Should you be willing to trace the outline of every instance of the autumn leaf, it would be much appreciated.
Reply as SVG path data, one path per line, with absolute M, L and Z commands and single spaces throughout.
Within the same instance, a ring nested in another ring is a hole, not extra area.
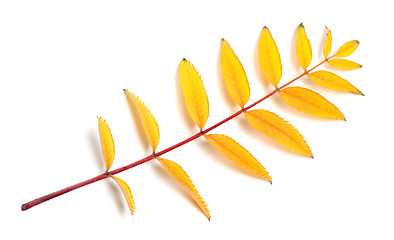
M 195 201 L 208 219 L 209 221 L 210 219 L 210 212 L 207 208 L 207 205 L 202 198 L 187 174 L 182 168 L 181 166 L 174 162 L 166 159 L 160 158 L 156 158 L 164 168 L 175 180 L 179 182 Z
M 107 172 L 109 170 L 114 160 L 115 152 L 115 148 L 114 143 L 110 129 L 108 125 L 105 120 L 104 120 L 100 117 L 98 117 L 98 122 L 100 139 L 102 151 Z
M 334 57 L 346 57 L 351 55 L 357 48 L 359 44 L 359 41 L 355 40 L 351 41 L 350 41 L 342 45 L 334 55 Z
M 244 112 L 245 116 L 248 121 L 253 127 L 259 131 L 272 139 L 293 150 L 309 157 L 313 157 L 312 153 L 309 147 L 305 141 L 302 135 L 291 125 L 287 121 L 275 114 L 269 111 L 265 110 L 253 110 Z
M 299 111 L 310 114 L 316 116 L 342 120 L 346 120 L 345 119 L 344 115 L 340 112 L 338 108 L 323 97 L 319 94 L 309 89 L 304 88 L 300 87 L 288 87 L 278 92 L 280 97 L 290 106 Z
M 351 61 L 344 59 L 333 59 L 326 62 L 332 66 L 343 69 L 351 70 L 354 69 L 358 69 L 362 67 L 363 66 L 359 64 L 352 61 Z
M 331 30 L 326 27 L 326 31 L 324 40 L 323 53 L 325 59 L 327 59 L 328 56 L 331 50 L 332 42 L 332 37 Z
M 229 44 L 226 40 L 222 39 L 221 46 L 221 67 L 225 81 L 226 86 L 230 94 L 240 107 L 243 108 L 248 101 L 250 96 L 250 89 L 246 74 L 242 65 L 238 58 L 233 51 Z
M 263 72 L 267 78 L 271 83 L 275 87 L 277 87 L 282 76 L 282 68 L 281 61 L 278 49 L 274 40 L 268 28 L 264 27 L 262 31 L 260 36 L 259 49 L 259 62 Z
M 296 34 L 297 38 L 296 43 L 296 50 L 297 56 L 301 66 L 305 71 L 309 65 L 310 65 L 312 57 L 312 51 L 310 42 L 306 34 L 305 29 L 302 23 L 298 26 Z
M 131 213 L 131 215 L 133 215 L 135 210 L 135 206 L 132 194 L 131 195 L 131 191 L 128 185 L 121 179 L 112 175 L 110 175 L 111 178 L 115 180 L 115 181 L 118 185 L 120 188 L 125 198 Z
M 309 74 L 308 75 L 309 78 L 318 84 L 324 87 L 335 90 L 347 92 L 350 92 L 363 95 L 361 91 L 360 91 L 346 80 L 335 74 L 324 70 L 319 70 L 321 71 L 316 71 Z
M 313 71 L 326 62 L 333 66 L 345 69 L 356 69 L 362 66 L 357 63 L 343 59 L 331 59 L 350 56 L 358 47 L 359 43 L 356 39 L 343 44 L 333 56 L 328 57 L 331 51 L 332 43 L 331 31 L 326 27 L 323 49 L 324 60 L 308 70 L 312 57 L 312 48 L 302 23 L 296 29 L 296 51 L 297 57 L 304 72 L 278 87 L 282 74 L 282 67 L 281 60 L 277 46 L 268 28 L 264 27 L 261 32 L 258 52 L 259 62 L 263 72 L 272 85 L 276 88 L 251 104 L 245 107 L 250 97 L 250 88 L 244 68 L 227 41 L 222 38 L 220 64 L 227 89 L 232 97 L 242 109 L 233 113 L 203 131 L 209 115 L 209 101 L 201 77 L 195 67 L 184 58 L 179 65 L 179 74 L 186 106 L 191 117 L 196 124 L 200 128 L 199 132 L 168 147 L 161 151 L 156 153 L 160 137 L 158 125 L 154 117 L 143 102 L 131 92 L 124 90 L 128 100 L 135 104 L 144 127 L 145 132 L 152 148 L 154 153 L 114 170 L 109 171 L 114 160 L 115 148 L 111 132 L 106 121 L 98 116 L 98 125 L 101 145 L 106 171 L 94 177 L 35 199 L 22 205 L 20 210 L 24 211 L 51 199 L 109 177 L 113 179 L 120 188 L 125 198 L 131 213 L 135 211 L 134 201 L 129 187 L 126 182 L 114 175 L 132 168 L 156 158 L 163 167 L 190 195 L 208 219 L 210 219 L 210 211 L 188 175 L 177 163 L 159 157 L 203 136 L 209 142 L 222 154 L 236 165 L 249 173 L 272 183 L 272 179 L 267 171 L 251 153 L 233 139 L 225 135 L 208 133 L 244 113 L 245 117 L 252 127 L 274 140 L 292 150 L 309 157 L 313 157 L 312 152 L 301 134 L 294 127 L 281 117 L 267 110 L 250 110 L 256 105 L 278 93 L 283 100 L 290 106 L 299 111 L 316 116 L 335 119 L 345 120 L 344 116 L 338 108 L 318 93 L 302 87 L 286 87 L 306 75 L 313 81 L 324 87 L 341 91 L 362 94 L 359 90 L 347 81 L 334 73 L 322 70 L 318 71 Z M 176 125 L 169 133 L 176 134 L 178 130 Z M 165 101 L 166 94 L 159 100 Z M 164 204 L 158 199 L 158 204 Z
M 201 130 L 205 125 L 207 121 L 209 113 L 209 104 L 208 99 L 201 77 L 197 71 L 191 63 L 184 58 L 179 65 L 179 74 L 186 106 L 188 110 L 189 114 L 193 120 Z
M 155 151 L 157 147 L 159 142 L 160 136 L 158 125 L 154 117 L 141 100 L 132 93 L 127 90 L 124 89 L 124 93 L 125 92 L 127 97 L 130 101 L 134 102 L 137 108 L 142 121 L 146 133 L 149 141 L 152 147 L 153 151 Z
M 271 178 L 265 168 L 253 157 L 254 156 L 238 143 L 231 138 L 227 136 L 218 134 L 211 134 L 209 135 L 204 135 L 205 139 L 209 141 L 213 146 L 227 158 L 239 166 L 251 173 L 263 179 L 272 183 Z

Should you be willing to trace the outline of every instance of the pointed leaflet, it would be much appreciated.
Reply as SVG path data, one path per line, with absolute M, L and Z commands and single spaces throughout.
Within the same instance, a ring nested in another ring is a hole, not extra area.
M 109 176 L 112 178 L 113 178 L 120 188 L 125 198 L 131 213 L 131 215 L 133 215 L 135 210 L 134 202 L 133 197 L 130 190 L 129 186 L 121 179 L 112 175 Z
M 359 44 L 359 41 L 355 40 L 351 41 L 350 41 L 342 45 L 335 54 L 334 56 L 337 57 L 346 57 L 351 55 L 357 48 Z
M 310 114 L 316 116 L 342 120 L 346 120 L 345 119 L 344 115 L 340 112 L 338 108 L 323 97 L 319 94 L 309 89 L 304 88 L 300 87 L 288 87 L 278 92 L 280 97 L 289 105 L 299 111 Z
M 139 113 L 144 126 L 145 131 L 147 135 L 149 141 L 152 147 L 153 151 L 155 151 L 158 145 L 160 136 L 158 125 L 154 117 L 151 113 L 147 108 L 143 102 L 132 93 L 127 90 L 124 89 L 125 92 L 127 97 L 130 101 L 134 102 L 137 107 Z
M 209 141 L 213 146 L 227 158 L 232 161 L 239 166 L 251 173 L 256 175 L 261 178 L 272 183 L 271 178 L 265 168 L 253 157 L 254 156 L 238 143 L 231 138 L 227 136 L 218 134 L 211 134 L 209 135 L 204 135 L 205 139 Z
M 350 92 L 363 95 L 361 91 L 360 91 L 351 84 L 346 80 L 335 74 L 331 72 L 320 70 L 321 71 L 316 71 L 309 74 L 308 75 L 309 78 L 318 84 L 324 87 L 335 90 L 347 92 Z
M 352 69 L 358 69 L 362 67 L 363 66 L 359 64 L 345 59 L 333 59 L 326 62 L 332 66 L 343 69 L 351 70 Z
M 248 81 L 243 67 L 241 63 L 226 40 L 222 39 L 221 58 L 221 67 L 225 81 L 226 86 L 230 94 L 240 107 L 243 108 L 248 101 L 250 96 L 250 90 Z
M 259 131 L 267 136 L 289 148 L 295 151 L 305 155 L 309 157 L 313 157 L 312 153 L 309 147 L 305 141 L 302 135 L 291 125 L 287 121 L 275 114 L 269 111 L 265 110 L 252 110 L 254 111 L 244 112 L 246 118 L 251 125 Z
M 115 152 L 115 148 L 111 132 L 105 120 L 104 120 L 100 117 L 98 117 L 98 122 L 100 139 L 102 151 L 107 172 L 109 170 L 114 160 Z
M 332 42 L 332 37 L 331 30 L 326 27 L 326 32 L 324 41 L 323 54 L 325 59 L 327 59 L 328 56 L 331 50 Z
M 168 173 L 177 181 L 182 185 L 193 198 L 196 202 L 207 218 L 210 219 L 209 210 L 207 209 L 207 205 L 199 194 L 194 185 L 185 171 L 176 163 L 172 161 L 166 159 L 160 158 L 156 158 L 161 164 Z
M 277 87 L 281 78 L 282 74 L 282 68 L 280 56 L 275 42 L 268 28 L 264 27 L 261 33 L 259 47 L 259 60 L 262 70 L 267 78 L 271 83 L 275 87 Z
M 296 34 L 297 38 L 296 43 L 296 51 L 299 62 L 303 69 L 306 70 L 309 65 L 310 65 L 312 57 L 312 51 L 309 39 L 308 40 L 307 36 L 305 32 L 305 29 L 302 23 L 298 26 Z
M 207 121 L 209 113 L 209 104 L 207 95 L 203 84 L 200 75 L 190 62 L 183 58 L 179 66 L 179 74 L 186 106 L 191 117 L 198 127 L 202 130 Z

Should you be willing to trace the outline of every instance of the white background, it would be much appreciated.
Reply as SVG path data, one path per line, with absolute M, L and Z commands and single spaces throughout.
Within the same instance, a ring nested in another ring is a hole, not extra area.
M 0 37 L 1 175 L 0 234 L 7 239 L 224 239 L 231 238 L 248 239 L 394 239 L 393 159 L 393 49 L 392 12 L 386 1 L 254 1 L 2 1 L 0 5 Z M 357 39 L 362 43 L 349 59 L 364 65 L 361 70 L 343 71 L 327 67 L 348 80 L 361 90 L 366 96 L 340 93 L 320 87 L 304 78 L 294 84 L 313 88 L 335 104 L 345 114 L 347 121 L 335 121 L 308 116 L 291 109 L 275 96 L 255 107 L 270 110 L 285 118 L 303 134 L 314 154 L 314 159 L 306 158 L 279 145 L 252 129 L 242 116 L 212 131 L 231 136 L 245 147 L 266 167 L 273 179 L 273 185 L 239 171 L 201 138 L 163 156 L 180 164 L 190 176 L 211 210 L 213 219 L 209 222 L 190 198 L 164 171 L 157 162 L 150 162 L 117 175 L 130 185 L 136 204 L 135 216 L 131 216 L 121 193 L 109 178 L 57 198 L 24 212 L 20 210 L 21 204 L 43 195 L 98 175 L 105 170 L 99 143 L 96 115 L 105 118 L 110 126 L 116 146 L 116 155 L 112 170 L 150 155 L 150 147 L 142 131 L 138 117 L 130 109 L 122 90 L 126 88 L 140 96 L 157 119 L 161 134 L 160 151 L 190 136 L 198 131 L 187 114 L 177 74 L 178 64 L 184 56 L 193 63 L 202 75 L 210 102 L 210 115 L 207 126 L 212 125 L 239 109 L 224 88 L 218 57 L 221 37 L 227 39 L 244 66 L 251 86 L 251 103 L 271 91 L 273 87 L 264 80 L 258 63 L 257 44 L 262 26 L 268 26 L 279 48 L 283 66 L 282 85 L 301 73 L 295 54 L 295 29 L 303 21 L 313 49 L 312 66 L 322 60 L 322 42 L 325 25 L 333 31 L 333 52 L 346 41 Z

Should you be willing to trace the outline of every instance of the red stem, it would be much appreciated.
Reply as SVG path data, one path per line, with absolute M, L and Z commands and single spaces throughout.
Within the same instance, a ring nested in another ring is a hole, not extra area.
M 26 210 L 37 205 L 56 197 L 64 194 L 71 191 L 87 185 L 103 179 L 107 177 L 107 173 L 103 173 L 93 178 L 68 187 L 58 191 L 52 193 L 41 197 L 24 204 L 21 207 L 22 210 Z
M 241 114 L 245 111 L 250 109 L 261 102 L 270 97 L 290 84 L 299 79 L 318 67 L 331 58 L 331 57 L 326 59 L 309 70 L 306 71 L 282 86 L 277 88 L 262 98 L 238 111 L 223 120 L 212 126 L 176 144 L 161 151 L 148 156 L 130 164 L 112 171 L 101 174 L 95 177 L 52 193 L 41 197 L 24 204 L 21 207 L 22 211 L 27 210 L 33 207 L 51 199 L 59 196 L 71 191 L 90 184 L 101 180 L 106 178 L 110 175 L 114 175 L 132 168 L 149 161 L 157 157 L 173 150 L 200 137 L 204 134 L 209 132 L 214 129 L 227 122 Z

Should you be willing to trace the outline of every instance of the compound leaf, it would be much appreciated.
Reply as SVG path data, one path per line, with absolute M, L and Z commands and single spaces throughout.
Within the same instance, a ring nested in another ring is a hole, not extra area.
M 227 158 L 239 166 L 251 173 L 263 179 L 272 183 L 271 178 L 265 168 L 253 157 L 254 156 L 238 143 L 231 138 L 227 136 L 219 134 L 211 134 L 209 135 L 204 135 L 205 139 L 209 141 L 213 146 Z
M 210 212 L 207 208 L 207 205 L 202 198 L 187 174 L 182 168 L 181 166 L 174 162 L 166 159 L 160 158 L 156 158 L 168 173 L 177 181 L 183 186 L 195 201 L 208 219 L 209 221 L 210 219 Z
M 265 110 L 253 110 L 244 112 L 245 116 L 248 121 L 253 127 L 259 131 L 272 139 L 293 150 L 309 157 L 313 157 L 312 153 L 309 147 L 301 134 L 291 125 L 287 121 L 275 114 L 269 111 Z
M 334 105 L 319 94 L 309 89 L 304 88 L 300 87 L 288 87 L 278 92 L 280 97 L 290 106 L 299 111 L 310 114 L 316 116 L 342 120 L 346 120 L 344 116 L 335 105 Z
M 207 121 L 209 113 L 209 104 L 207 95 L 201 78 L 198 72 L 190 62 L 183 58 L 179 66 L 179 74 L 186 106 L 190 116 L 200 129 L 201 130 L 205 125 Z

